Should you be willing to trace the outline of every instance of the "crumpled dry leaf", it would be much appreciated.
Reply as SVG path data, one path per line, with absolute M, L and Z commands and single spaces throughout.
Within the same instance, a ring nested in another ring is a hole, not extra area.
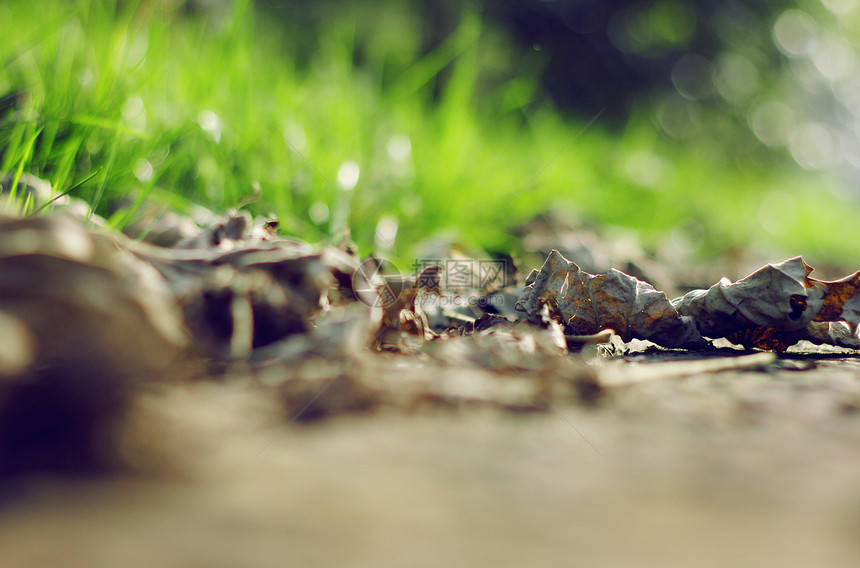
M 172 249 L 150 246 L 145 243 L 123 242 L 140 257 L 158 270 L 182 306 L 187 325 L 195 338 L 195 347 L 201 355 L 219 360 L 241 360 L 250 356 L 253 351 L 294 334 L 309 332 L 311 318 L 323 308 L 355 299 L 357 293 L 350 288 L 351 276 L 358 267 L 358 260 L 343 252 L 330 247 L 319 252 L 304 243 L 275 237 L 268 233 L 272 228 L 255 227 L 246 215 L 236 214 L 203 231 L 200 236 Z
M 588 274 L 553 250 L 541 269 L 532 273 L 517 304 L 536 324 L 546 306 L 564 326 L 567 333 L 581 335 L 612 328 L 625 342 L 635 338 L 645 339 L 669 348 L 697 348 L 707 345 L 705 338 L 725 338 L 748 347 L 782 351 L 802 339 L 860 349 L 860 340 L 856 333 L 860 317 L 860 272 L 834 282 L 824 282 L 810 278 L 811 268 L 798 257 L 767 266 L 734 283 L 725 278 L 707 290 L 695 290 L 670 302 L 665 295 L 648 284 L 616 270 L 598 275 Z
M 431 328 L 427 316 L 421 305 L 423 299 L 430 295 L 438 295 L 440 291 L 440 266 L 429 266 L 413 277 L 393 276 L 384 276 L 377 273 L 367 274 L 362 271 L 358 273 L 365 278 L 371 278 L 362 286 L 372 288 L 377 297 L 374 303 L 379 305 L 382 313 L 381 324 L 376 335 L 376 346 L 380 349 L 390 351 L 409 351 L 426 341 L 433 339 L 436 335 Z
M 113 426 L 124 414 L 134 389 L 145 382 L 179 379 L 184 371 L 183 353 L 188 340 L 177 303 L 152 267 L 116 247 L 111 240 L 85 230 L 78 221 L 66 216 L 20 218 L 0 214 L 0 360 L 0 473 L 16 473 L 33 469 L 76 470 L 110 467 Z
M 812 269 L 798 257 L 778 264 L 770 264 L 734 283 L 724 278 L 707 290 L 693 290 L 672 303 L 679 313 L 691 316 L 702 334 L 709 337 L 724 337 L 738 330 L 758 326 L 790 331 L 802 329 L 814 318 L 823 305 L 821 289 L 807 287 L 806 279 Z
M 526 282 L 526 286 L 517 303 L 517 309 L 526 312 L 532 322 L 540 323 L 542 311 L 546 305 L 555 318 L 564 326 L 566 335 L 586 335 L 595 334 L 605 329 L 612 329 L 626 341 L 635 338 L 647 339 L 667 347 L 699 348 L 707 345 L 690 317 L 681 316 L 674 308 L 664 293 L 656 290 L 649 284 L 616 270 L 612 270 L 600 275 L 593 275 L 583 271 L 574 263 L 567 260 L 557 251 L 551 251 L 540 271 L 533 271 Z
M 780 263 L 768 265 L 734 283 L 725 278 L 707 290 L 695 290 L 672 302 L 680 314 L 693 317 L 702 335 L 713 338 L 724 337 L 745 347 L 782 351 L 801 340 L 858 348 L 860 344 L 855 332 L 860 321 L 858 289 L 860 273 L 856 273 L 838 281 L 824 282 L 809 277 L 813 269 L 798 256 Z M 848 334 L 843 327 L 845 323 L 848 327 Z

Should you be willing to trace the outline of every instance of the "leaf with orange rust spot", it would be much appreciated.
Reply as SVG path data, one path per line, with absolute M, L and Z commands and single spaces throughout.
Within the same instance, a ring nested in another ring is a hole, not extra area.
M 856 331 L 860 318 L 860 270 L 858 272 L 836 281 L 826 282 L 809 279 L 815 287 L 822 287 L 826 289 L 824 294 L 822 307 L 813 321 L 847 321 L 852 329 Z

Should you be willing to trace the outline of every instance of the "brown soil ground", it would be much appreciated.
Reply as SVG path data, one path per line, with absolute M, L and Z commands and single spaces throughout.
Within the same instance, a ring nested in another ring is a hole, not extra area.
M 515 413 L 475 407 L 407 412 L 391 410 L 343 416 L 309 424 L 285 424 L 266 398 L 235 385 L 207 383 L 173 387 L 151 398 L 141 414 L 152 428 L 139 446 L 128 446 L 144 472 L 98 479 L 30 479 L 8 488 L 0 513 L 0 563 L 4 568 L 44 566 L 92 567 L 469 566 L 708 566 L 855 567 L 860 557 L 860 362 L 854 354 L 794 358 L 773 372 L 726 372 L 650 382 L 616 391 L 591 408 L 573 405 L 555 406 L 545 412 Z

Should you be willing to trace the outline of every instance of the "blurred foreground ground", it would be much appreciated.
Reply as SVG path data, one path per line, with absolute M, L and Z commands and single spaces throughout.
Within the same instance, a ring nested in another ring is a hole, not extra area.
M 852 354 L 806 359 L 795 355 L 782 370 L 767 372 L 727 372 L 647 383 L 614 392 L 593 408 L 558 406 L 545 413 L 515 414 L 476 408 L 345 416 L 315 423 L 285 425 L 268 399 L 226 382 L 173 385 L 147 402 L 141 418 L 160 429 L 136 451 L 154 472 L 96 480 L 33 479 L 7 487 L 0 508 L 0 563 L 4 568 L 43 566 L 209 567 L 344 566 L 782 566 L 855 566 L 860 553 L 860 363 Z M 146 444 L 173 446 L 159 458 L 147 456 Z
M 563 343 L 586 341 L 582 356 L 547 344 L 552 329 L 491 314 L 443 323 L 458 331 L 427 334 L 416 298 L 422 287 L 402 278 L 371 287 L 358 259 L 337 248 L 314 253 L 304 244 L 257 231 L 249 218 L 233 214 L 189 236 L 192 244 L 163 249 L 87 228 L 73 217 L 9 217 L 3 220 L 0 248 L 5 368 L 0 381 L 0 568 L 91 567 L 469 566 L 708 566 L 854 567 L 860 557 L 860 364 L 856 349 L 798 343 L 784 355 L 746 352 L 727 347 L 702 351 L 656 350 L 616 336 L 600 347 L 556 327 Z M 602 238 L 543 218 L 522 232 L 534 266 L 556 247 L 588 267 L 619 266 L 679 290 L 715 281 L 715 274 L 666 269 L 684 264 L 652 261 L 640 250 L 626 251 Z M 397 302 L 381 305 L 361 300 L 361 290 L 378 295 L 399 281 Z M 735 272 L 737 265 L 705 266 L 719 275 Z M 322 297 L 342 304 L 320 314 Z M 119 466 L 100 476 L 70 474 Z M 196 353 L 179 340 L 188 337 L 198 342 Z M 67 472 L 54 478 L 34 471 Z

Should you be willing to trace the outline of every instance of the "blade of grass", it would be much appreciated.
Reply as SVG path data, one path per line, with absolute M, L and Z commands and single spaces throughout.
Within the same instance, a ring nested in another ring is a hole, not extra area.
M 113 166 L 116 159 L 120 136 L 119 130 L 117 129 L 114 134 L 112 141 L 106 166 L 101 180 L 95 195 L 92 201 L 90 209 L 86 220 L 89 221 L 93 213 L 98 209 L 106 187 Z
M 65 119 L 68 123 L 75 125 L 93 126 L 99 128 L 134 137 L 143 140 L 149 140 L 150 138 L 146 133 L 129 127 L 120 121 L 107 119 L 96 116 L 88 115 L 73 115 Z
M 21 208 L 22 215 L 28 216 L 28 210 L 32 209 L 34 205 L 34 195 L 28 192 Z
M 56 166 L 56 172 L 52 180 L 52 187 L 61 192 L 68 182 L 76 159 L 84 142 L 84 134 L 87 132 L 78 130 L 74 138 L 66 141 L 62 149 L 59 153 L 59 162 Z
M 29 138 L 25 145 L 24 152 L 20 159 L 14 175 L 9 197 L 13 200 L 16 200 L 18 186 L 25 167 L 29 162 L 32 155 L 35 142 L 42 130 L 42 128 L 38 128 Z
M 412 96 L 436 77 L 447 66 L 454 61 L 477 42 L 480 36 L 481 29 L 480 25 L 462 25 L 437 47 L 412 65 L 396 82 L 391 88 L 391 97 L 393 101 L 403 100 Z
M 98 175 L 101 169 L 99 169 L 89 175 L 68 189 L 58 194 L 32 211 L 29 216 L 35 215 L 55 202 L 65 196 L 68 195 L 78 188 Z

